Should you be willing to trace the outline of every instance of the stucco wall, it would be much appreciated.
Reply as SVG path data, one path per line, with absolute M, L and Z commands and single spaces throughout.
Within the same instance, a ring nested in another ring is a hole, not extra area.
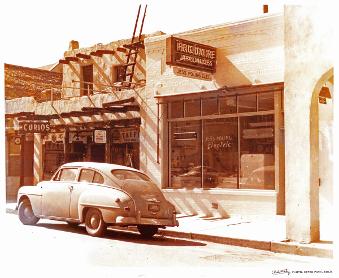
M 194 92 L 215 89 L 224 86 L 237 86 L 253 84 L 261 84 L 278 82 L 282 82 L 284 77 L 283 24 L 283 16 L 278 14 L 239 22 L 204 28 L 177 34 L 173 34 L 173 36 L 192 41 L 212 46 L 217 48 L 217 61 L 216 72 L 213 76 L 211 81 L 200 80 L 178 76 L 174 74 L 172 66 L 166 65 L 166 39 L 168 35 L 147 38 L 145 42 L 147 59 L 146 67 L 147 77 L 147 90 L 162 95 Z
M 285 94 L 285 128 L 286 170 L 286 201 L 287 237 L 293 240 L 307 242 L 319 239 L 319 176 L 318 153 L 319 149 L 318 116 L 318 94 L 324 80 L 320 81 L 333 67 L 333 24 L 326 8 L 319 6 L 286 6 L 284 11 L 285 25 Z

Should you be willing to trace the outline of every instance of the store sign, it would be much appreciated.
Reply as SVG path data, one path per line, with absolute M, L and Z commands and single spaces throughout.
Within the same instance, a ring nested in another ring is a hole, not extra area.
M 38 122 L 34 121 L 36 122 L 19 122 L 19 131 L 34 133 L 38 133 L 49 132 L 51 128 L 50 129 L 50 124 L 47 122 Z
M 87 144 L 88 139 L 87 141 L 88 136 L 92 136 L 92 134 L 87 132 L 88 133 L 82 132 L 69 132 L 69 143 L 80 142 Z
M 113 133 L 113 143 L 128 143 L 139 142 L 139 129 L 137 128 L 133 128 L 133 127 L 131 128 L 124 128 L 117 130 L 116 129 Z
M 166 39 L 166 64 L 177 66 L 194 69 L 207 72 L 214 73 L 216 69 L 216 48 L 206 45 L 201 44 L 186 40 L 181 39 L 174 37 L 170 37 Z
M 212 74 L 210 73 L 193 70 L 184 68 L 176 67 L 174 67 L 173 70 L 176 75 L 180 76 L 202 80 L 206 80 L 208 81 L 212 80 Z
M 59 143 L 64 141 L 64 133 L 50 133 L 46 135 L 45 135 L 43 139 L 43 144 L 47 143 L 45 142 Z
M 106 130 L 95 130 L 94 133 L 94 142 L 97 143 L 106 143 Z

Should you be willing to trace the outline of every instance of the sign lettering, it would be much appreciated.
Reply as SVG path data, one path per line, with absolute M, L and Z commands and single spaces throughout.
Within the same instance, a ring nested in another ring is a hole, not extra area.
M 47 122 L 19 122 L 19 131 L 21 131 L 29 133 L 40 133 L 49 132 L 51 128 L 50 129 L 50 124 Z
M 216 64 L 216 48 L 210 46 L 197 43 L 173 37 L 169 37 L 166 42 L 167 46 L 166 51 L 166 62 L 167 64 L 190 68 L 212 73 L 215 72 Z

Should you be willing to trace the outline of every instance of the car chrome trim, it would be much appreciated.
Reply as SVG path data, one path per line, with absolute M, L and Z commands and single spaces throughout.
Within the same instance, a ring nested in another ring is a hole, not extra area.
M 112 206 L 106 205 L 93 204 L 85 203 L 79 203 L 79 206 L 90 207 L 100 208 L 105 209 L 122 209 L 118 206 L 116 206 L 110 205 Z

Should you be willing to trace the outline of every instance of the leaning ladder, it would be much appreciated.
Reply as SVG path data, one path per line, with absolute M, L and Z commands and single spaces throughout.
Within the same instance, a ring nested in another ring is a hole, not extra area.
M 126 58 L 126 63 L 122 66 L 124 67 L 123 71 L 122 78 L 127 87 L 130 87 L 132 83 L 135 68 L 139 51 L 140 48 L 144 49 L 144 42 L 142 39 L 142 33 L 145 17 L 146 15 L 147 5 L 145 6 L 144 13 L 140 28 L 138 37 L 135 37 L 136 32 L 138 25 L 141 6 L 140 4 L 139 7 L 135 24 L 131 41 L 129 44 L 124 44 L 123 47 L 127 49 Z

